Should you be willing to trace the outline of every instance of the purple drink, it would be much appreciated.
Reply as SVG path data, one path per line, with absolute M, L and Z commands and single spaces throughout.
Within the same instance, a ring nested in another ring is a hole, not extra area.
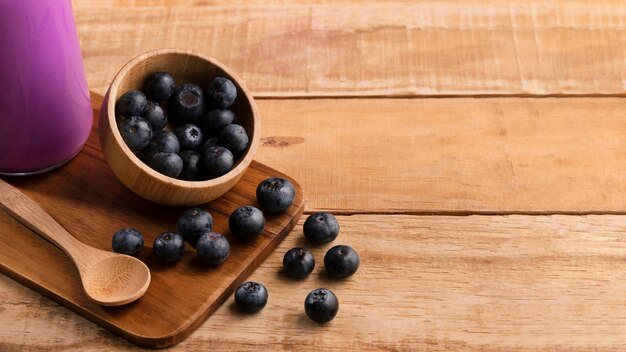
M 84 70 L 70 0 L 0 0 L 0 78 L 4 87 L 0 92 L 0 174 L 25 174 L 41 172 L 62 164 L 80 151 L 90 132 L 92 124 L 92 114 Z

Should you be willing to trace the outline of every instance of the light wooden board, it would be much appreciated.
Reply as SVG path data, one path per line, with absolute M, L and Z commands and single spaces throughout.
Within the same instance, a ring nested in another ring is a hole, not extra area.
M 548 2 L 534 0 L 506 2 L 446 1 L 408 3 L 308 4 L 290 4 L 171 7 L 97 7 L 81 2 L 76 6 L 76 19 L 90 87 L 102 94 L 120 67 L 132 57 L 152 49 L 172 47 L 192 49 L 215 57 L 229 66 L 243 78 L 256 96 L 381 96 L 463 95 L 608 94 L 623 95 L 626 90 L 626 22 L 626 9 L 622 1 Z
M 262 138 L 256 159 L 297 178 L 308 194 L 307 211 L 330 210 L 339 213 L 488 214 L 553 214 L 626 213 L 626 160 L 624 134 L 626 127 L 622 112 L 626 109 L 626 100 L 618 98 L 433 98 L 429 99 L 257 99 L 262 121 Z M 98 107 L 102 97 L 92 92 L 93 107 Z
M 249 316 L 237 314 L 231 297 L 213 316 L 185 341 L 176 347 L 175 351 L 224 350 L 259 351 L 353 350 L 364 351 L 516 351 L 623 351 L 626 347 L 624 337 L 626 333 L 626 273 L 624 265 L 626 216 L 480 216 L 458 217 L 436 216 L 357 215 L 339 217 L 341 232 L 335 243 L 351 244 L 360 254 L 363 263 L 356 275 L 345 281 L 330 280 L 323 275 L 321 259 L 329 245 L 312 248 L 319 265 L 310 277 L 302 281 L 292 281 L 279 272 L 283 253 L 292 246 L 304 244 L 301 229 L 302 221 L 269 258 L 250 278 L 265 283 L 269 291 L 269 305 L 257 315 Z M 133 346 L 2 276 L 0 280 L 0 296 L 3 302 L 0 317 L 0 351 L 30 350 L 107 351 L 127 349 Z M 310 290 L 320 286 L 331 288 L 338 295 L 340 306 L 339 315 L 328 326 L 320 327 L 309 321 L 303 313 L 303 299 Z
M 262 139 L 256 159 L 288 174 L 300 181 L 308 196 L 307 210 L 329 209 L 338 212 L 477 213 L 549 213 L 626 212 L 626 122 L 624 115 L 626 100 L 617 98 L 551 98 L 547 99 L 495 98 L 485 99 L 366 99 L 258 100 L 262 123 Z

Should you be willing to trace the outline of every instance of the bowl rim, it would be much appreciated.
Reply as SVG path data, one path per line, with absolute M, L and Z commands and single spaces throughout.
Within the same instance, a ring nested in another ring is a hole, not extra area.
M 134 57 L 121 68 L 111 83 L 107 95 L 107 122 L 112 135 L 116 142 L 121 148 L 126 156 L 138 167 L 153 179 L 176 186 L 188 188 L 204 188 L 221 185 L 242 174 L 252 161 L 260 140 L 260 119 L 258 109 L 251 93 L 241 78 L 225 65 L 215 58 L 201 54 L 192 50 L 176 49 L 157 49 Z M 253 132 L 251 142 L 245 155 L 232 170 L 225 174 L 209 180 L 195 181 L 182 180 L 164 175 L 148 166 L 133 153 L 123 140 L 116 121 L 115 102 L 119 85 L 130 70 L 140 63 L 156 56 L 166 55 L 172 54 L 195 57 L 223 70 L 228 78 L 236 82 L 251 107 L 252 115 Z

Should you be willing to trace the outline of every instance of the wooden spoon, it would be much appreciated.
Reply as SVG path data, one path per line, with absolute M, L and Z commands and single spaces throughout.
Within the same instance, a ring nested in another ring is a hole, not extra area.
M 71 258 L 78 269 L 86 295 L 98 304 L 106 306 L 119 306 L 135 301 L 144 295 L 151 281 L 150 271 L 144 263 L 137 259 L 130 256 L 97 249 L 80 242 L 55 221 L 48 213 L 32 200 L 15 188 L 4 181 L 0 179 L 0 208 L 4 210 L 14 218 L 35 232 L 61 249 Z

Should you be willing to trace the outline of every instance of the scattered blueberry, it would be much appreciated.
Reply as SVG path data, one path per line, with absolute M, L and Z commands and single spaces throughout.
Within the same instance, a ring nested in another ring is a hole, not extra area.
M 283 258 L 283 268 L 286 273 L 291 276 L 297 279 L 301 279 L 309 275 L 313 270 L 315 266 L 315 260 L 313 255 L 311 251 L 307 249 L 303 248 L 293 248 L 286 252 Z
M 215 107 L 222 108 L 227 108 L 233 104 L 237 96 L 237 91 L 236 87 L 233 82 L 226 78 L 222 77 L 217 77 L 210 82 L 206 91 L 206 95 L 209 100 Z
M 176 88 L 168 101 L 168 108 L 171 115 L 179 122 L 183 122 L 194 123 L 200 119 L 204 113 L 204 95 L 200 87 L 194 84 L 186 83 Z
M 155 154 L 149 159 L 147 163 L 150 167 L 166 176 L 174 178 L 178 177 L 182 171 L 183 166 L 183 162 L 179 155 L 174 153 L 166 153 L 160 152 Z
M 148 146 L 143 150 L 141 154 L 141 158 L 146 163 L 151 159 L 154 154 L 159 153 L 179 153 L 180 149 L 180 145 L 178 139 L 172 132 L 163 130 L 154 131 L 152 138 Z
M 114 252 L 119 253 L 130 255 L 134 255 L 139 252 L 143 248 L 144 244 L 144 240 L 143 236 L 137 229 L 133 228 L 123 228 L 116 231 L 112 239 L 112 247 Z
M 211 265 L 217 265 L 223 263 L 227 258 L 230 252 L 230 246 L 228 241 L 222 234 L 210 232 L 208 232 L 200 236 L 196 244 L 197 256 L 204 262 Z
M 334 319 L 339 309 L 339 303 L 337 298 L 333 292 L 324 288 L 319 288 L 310 292 L 305 299 L 305 310 L 310 319 L 320 324 L 326 323 Z
M 213 219 L 210 213 L 200 208 L 192 208 L 185 211 L 178 219 L 176 225 L 177 231 L 181 234 L 185 241 L 189 242 L 195 248 L 199 237 L 207 232 L 211 232 L 212 230 Z
M 154 131 L 162 129 L 166 124 L 168 120 L 166 112 L 162 108 L 161 106 L 156 103 L 152 101 L 148 101 L 146 109 L 143 115 L 144 119 L 145 119 L 149 122 L 151 126 Z
M 142 116 L 145 110 L 147 105 L 147 101 L 146 96 L 142 93 L 138 91 L 128 91 L 121 96 L 116 103 L 116 110 L 121 116 L 125 117 L 138 116 Z
M 282 178 L 268 178 L 261 182 L 256 189 L 256 197 L 262 209 L 272 213 L 276 213 L 284 211 L 291 206 L 295 196 L 295 189 L 289 180 Z
M 173 77 L 169 73 L 163 72 L 156 72 L 147 78 L 145 84 L 144 91 L 149 99 L 159 102 L 167 100 L 170 97 L 174 90 L 175 86 Z
M 309 216 L 304 223 L 303 227 L 304 235 L 309 242 L 315 245 L 325 244 L 335 240 L 339 232 L 339 225 L 335 217 L 331 213 L 325 212 L 317 212 Z
M 169 263 L 177 261 L 181 258 L 184 252 L 184 241 L 181 235 L 177 233 L 171 232 L 164 232 L 159 235 L 155 240 L 153 246 L 153 251 L 156 256 L 165 263 Z
M 236 237 L 242 240 L 247 241 L 253 240 L 261 234 L 265 226 L 265 219 L 262 212 L 257 208 L 250 205 L 238 207 L 230 216 L 229 219 L 229 227 L 232 234 Z
M 230 124 L 225 126 L 220 133 L 219 140 L 219 145 L 225 147 L 231 151 L 234 155 L 238 155 L 242 153 L 248 147 L 249 139 L 245 129 L 241 126 L 236 124 Z
M 179 155 L 181 158 L 183 163 L 183 167 L 181 172 L 179 178 L 183 180 L 193 181 L 200 180 L 202 174 L 200 170 L 200 163 L 201 155 L 194 151 L 188 150 L 180 153 Z
M 253 313 L 260 310 L 266 306 L 268 298 L 268 293 L 264 285 L 254 282 L 243 282 L 237 289 L 235 293 L 235 301 L 241 310 L 247 313 Z
M 199 150 L 203 143 L 203 134 L 199 127 L 193 124 L 184 124 L 175 129 L 174 133 L 178 139 L 180 146 L 180 150 L 192 150 L 196 151 Z
M 339 245 L 328 250 L 324 258 L 325 269 L 328 275 L 334 278 L 346 278 L 354 274 L 357 270 L 360 264 L 360 258 L 351 246 Z
M 121 121 L 119 125 L 120 134 L 127 145 L 134 153 L 138 153 L 149 145 L 153 134 L 149 123 L 143 118 L 136 116 L 132 116 Z
M 226 126 L 233 123 L 235 119 L 235 115 L 231 110 L 225 109 L 212 109 L 205 114 L 200 121 L 200 126 L 206 135 L 219 135 L 219 132 Z
M 214 177 L 218 177 L 227 173 L 232 169 L 234 160 L 233 154 L 227 149 L 223 147 L 219 146 L 211 147 L 205 149 L 202 154 L 202 164 L 203 168 L 207 175 Z

